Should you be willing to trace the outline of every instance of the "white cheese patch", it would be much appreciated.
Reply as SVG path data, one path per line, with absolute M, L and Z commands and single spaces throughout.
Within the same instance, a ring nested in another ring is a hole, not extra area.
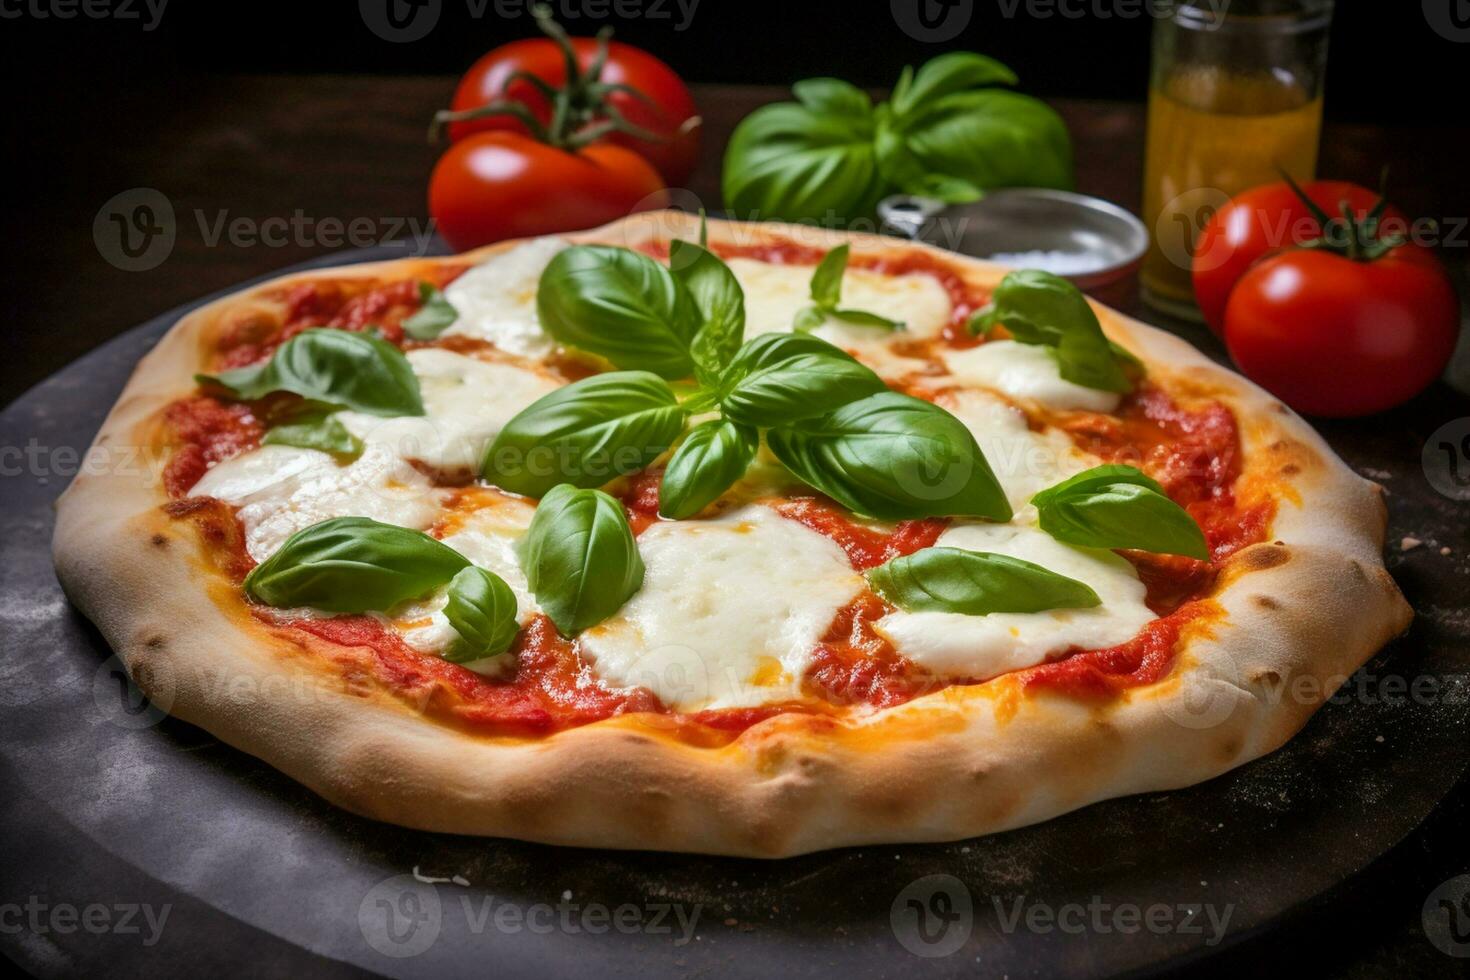
M 988 392 L 972 389 L 955 389 L 938 396 L 936 403 L 951 412 L 973 434 L 1014 509 L 1020 509 L 1035 494 L 1079 472 L 1100 464 L 1102 460 L 1078 449 L 1067 434 L 1057 429 L 1033 431 L 1022 413 L 1003 399 Z
M 494 573 L 504 580 L 517 598 L 517 621 L 524 625 L 540 610 L 529 590 L 515 552 L 515 544 L 529 526 L 535 508 L 530 502 L 488 492 L 476 500 L 477 508 L 465 515 L 453 532 L 444 536 L 441 540 L 474 564 Z M 406 643 L 422 652 L 442 656 L 459 636 L 442 611 L 447 599 L 446 586 L 423 600 L 394 609 L 386 619 L 400 631 Z M 470 669 L 491 676 L 499 676 L 510 664 L 510 658 L 498 656 L 463 664 Z
M 841 307 L 871 312 L 906 324 L 900 337 L 925 338 L 938 334 L 949 321 L 952 308 L 949 295 L 936 278 L 923 273 L 893 276 L 852 268 L 843 277 Z M 736 257 L 727 263 L 745 292 L 746 338 L 769 332 L 791 332 L 797 312 L 810 305 L 810 282 L 814 266 L 774 264 Z M 853 325 L 830 319 L 814 331 L 818 337 L 846 348 L 887 341 L 896 335 L 882 328 Z
M 658 523 L 640 535 L 639 546 L 647 570 L 642 588 L 615 617 L 583 633 L 579 644 L 600 678 L 615 686 L 645 686 L 671 707 L 681 710 L 750 706 L 799 696 L 801 680 L 817 643 L 840 608 L 865 586 L 837 544 L 761 505 L 749 505 L 716 519 Z
M 437 518 L 444 492 L 434 488 L 429 478 L 381 444 L 369 444 L 358 459 L 344 466 L 328 454 L 314 450 L 267 445 L 215 465 L 190 491 L 191 496 L 212 496 L 234 506 L 245 533 L 247 552 L 259 562 L 267 558 L 293 533 L 332 517 L 359 516 L 415 529 L 426 529 Z
M 1030 614 L 995 614 L 979 616 L 934 612 L 893 612 L 878 622 L 877 627 L 903 656 L 945 677 L 979 681 L 1044 662 L 1048 656 L 1074 648 L 1091 649 L 1103 648 L 1128 641 L 1157 616 L 1144 604 L 1146 588 L 1128 562 L 1107 551 L 1074 548 L 1059 542 L 1026 521 L 1035 519 L 1035 510 L 1027 510 L 1012 524 L 963 524 L 950 528 L 937 540 L 939 546 L 994 553 L 1025 560 L 1089 585 L 1103 602 L 1093 609 L 1062 609 Z
M 422 348 L 406 353 L 419 383 L 426 414 L 420 417 L 383 418 L 356 412 L 338 413 L 345 427 L 364 441 L 386 444 L 396 455 L 421 462 L 449 474 L 462 475 L 476 471 L 487 446 L 512 417 L 560 384 L 548 376 L 508 364 L 489 362 L 438 348 Z
M 1120 398 L 1118 394 L 1085 387 L 1063 379 L 1056 360 L 1045 347 L 997 339 L 969 349 L 949 351 L 942 357 L 955 382 L 989 388 L 1014 398 L 1034 401 L 1054 410 L 1078 410 L 1110 412 L 1117 408 Z
M 446 298 L 460 316 L 446 331 L 445 335 L 467 336 L 487 341 L 509 353 L 530 357 L 544 356 L 554 348 L 554 342 L 541 330 L 536 311 L 536 294 L 541 274 L 554 256 L 570 244 L 554 236 L 530 240 L 497 254 L 465 272 L 445 289 Z

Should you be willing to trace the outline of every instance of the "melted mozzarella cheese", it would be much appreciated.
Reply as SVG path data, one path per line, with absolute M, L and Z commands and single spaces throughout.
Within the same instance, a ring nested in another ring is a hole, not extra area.
M 489 492 L 475 498 L 475 508 L 456 521 L 455 529 L 440 540 L 476 565 L 494 573 L 504 580 L 516 597 L 518 622 L 524 625 L 541 610 L 529 590 L 515 551 L 515 545 L 529 526 L 535 507 L 528 501 Z M 406 643 L 422 652 L 442 656 L 459 636 L 442 611 L 447 600 L 447 587 L 442 587 L 425 599 L 396 608 L 385 618 L 401 632 Z M 463 664 L 468 668 L 487 675 L 500 675 L 509 665 L 511 659 L 498 656 Z
M 942 357 L 955 382 L 990 388 L 1014 398 L 1034 401 L 1054 410 L 1080 410 L 1110 412 L 1117 408 L 1120 398 L 1118 394 L 1085 387 L 1063 379 L 1057 361 L 1046 347 L 999 339 L 969 349 L 952 351 Z
M 531 370 L 500 363 L 488 362 L 442 349 L 424 348 L 408 352 L 407 357 L 419 381 L 426 414 L 420 417 L 382 418 L 355 412 L 338 413 L 345 427 L 364 441 L 384 443 L 397 455 L 422 462 L 450 474 L 462 476 L 477 470 L 486 447 L 512 417 L 560 384 Z
M 552 258 L 570 244 L 563 239 L 548 237 L 530 240 L 499 253 L 465 272 L 445 289 L 445 297 L 458 313 L 458 319 L 445 331 L 446 335 L 468 336 L 488 341 L 506 352 L 529 357 L 541 356 L 550 352 L 555 344 L 541 329 L 536 310 L 536 295 L 540 277 Z
M 266 445 L 216 465 L 189 491 L 194 496 L 211 496 L 235 507 L 244 531 L 248 553 L 259 562 L 272 555 L 291 534 L 333 517 L 359 516 L 415 529 L 427 528 L 437 518 L 444 493 L 434 488 L 429 479 L 382 444 L 368 444 L 359 459 L 343 466 L 327 453 L 294 447 Z
M 647 569 L 642 587 L 615 617 L 581 634 L 581 650 L 593 660 L 597 674 L 611 685 L 647 687 L 669 706 L 680 710 L 748 706 L 799 696 L 801 680 L 816 645 L 841 606 L 862 590 L 864 582 L 834 542 L 760 505 L 749 505 L 715 520 L 659 523 L 642 533 L 638 544 Z
M 980 616 L 935 612 L 893 612 L 875 625 L 901 655 L 946 677 L 980 681 L 1043 662 L 1047 657 L 1073 648 L 1092 649 L 1103 648 L 1128 641 L 1156 616 L 1144 603 L 1146 589 L 1131 565 L 1111 552 L 1076 548 L 1060 543 L 1036 527 L 1022 522 L 1035 519 L 1035 510 L 1027 510 L 1012 524 L 963 524 L 947 530 L 936 543 L 940 546 L 1001 554 L 1035 563 L 1053 572 L 1083 582 L 1097 592 L 1102 604 L 1090 609 L 1061 609 L 1029 614 L 995 614 Z
M 971 389 L 955 389 L 942 394 L 935 400 L 966 426 L 975 437 L 1014 509 L 1020 509 L 1038 492 L 1101 462 L 1098 458 L 1079 450 L 1065 433 L 1055 429 L 1033 431 L 1022 413 L 999 397 L 988 392 Z
M 860 269 L 850 269 L 843 277 L 841 307 L 870 312 L 905 323 L 904 337 L 921 338 L 936 336 L 949 321 L 952 309 L 949 295 L 935 277 L 924 274 L 891 276 Z M 727 263 L 745 292 L 746 338 L 769 332 L 791 332 L 797 312 L 810 305 L 811 266 L 782 265 L 737 258 Z M 813 332 L 821 338 L 845 348 L 889 340 L 894 335 L 886 329 L 848 324 L 830 319 Z

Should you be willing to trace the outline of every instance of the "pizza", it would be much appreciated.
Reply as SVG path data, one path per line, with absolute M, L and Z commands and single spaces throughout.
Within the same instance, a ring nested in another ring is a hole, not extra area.
M 1383 563 L 1384 491 L 1358 476 L 1289 408 L 1174 337 L 1090 302 L 1063 280 L 884 237 L 657 212 L 579 234 L 507 243 L 452 258 L 421 258 L 291 275 L 216 301 L 183 318 L 142 362 L 100 431 L 89 459 L 143 458 L 150 466 L 87 466 L 59 502 L 54 559 L 66 592 L 116 649 L 141 689 L 171 713 L 264 760 L 346 809 L 409 827 L 565 844 L 776 857 L 847 845 L 953 840 L 1033 823 L 1110 797 L 1193 785 L 1276 749 L 1412 616 Z

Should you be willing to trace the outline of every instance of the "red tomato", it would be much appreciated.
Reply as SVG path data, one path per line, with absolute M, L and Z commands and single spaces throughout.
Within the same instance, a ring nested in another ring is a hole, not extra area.
M 516 133 L 500 131 L 474 134 L 452 145 L 437 163 L 430 180 L 429 207 L 441 235 L 454 248 L 460 251 L 497 241 L 595 227 L 633 212 L 667 207 L 667 192 L 658 174 L 644 158 L 620 146 L 598 143 L 570 153 Z
M 1406 244 L 1373 261 L 1357 261 L 1320 250 L 1294 250 L 1267 259 L 1248 271 L 1233 290 L 1225 311 L 1225 340 L 1231 355 L 1242 372 L 1302 413 L 1331 417 L 1354 417 L 1381 411 L 1403 403 L 1427 387 L 1442 373 L 1455 347 L 1459 330 L 1458 297 L 1434 256 L 1419 246 Z
M 1227 302 L 1233 289 L 1254 263 L 1267 256 L 1322 237 L 1323 230 L 1319 222 L 1286 182 L 1251 189 L 1237 196 L 1213 216 L 1201 232 L 1194 251 L 1193 278 L 1196 302 L 1213 332 L 1223 335 Z M 1302 187 L 1310 199 L 1332 218 L 1341 215 L 1341 202 L 1346 200 L 1360 220 L 1380 200 L 1378 192 L 1344 181 L 1318 181 Z M 1399 209 L 1389 207 L 1383 217 L 1384 222 L 1397 222 L 1401 231 L 1407 231 L 1407 219 Z
M 699 146 L 697 109 L 687 87 L 667 64 L 650 54 L 632 46 L 610 40 L 608 58 L 599 78 L 602 83 L 627 85 L 644 94 L 648 102 L 622 91 L 609 93 L 605 100 L 633 125 L 669 137 L 665 142 L 644 141 L 625 133 L 610 133 L 603 140 L 632 149 L 653 164 L 668 185 L 681 185 L 695 168 Z M 565 57 L 555 41 L 548 37 L 515 41 L 496 48 L 476 62 L 460 81 L 450 108 L 455 112 L 474 109 L 502 97 L 525 104 L 543 124 L 551 119 L 550 101 L 530 83 L 519 79 L 506 88 L 508 77 L 518 71 L 534 75 L 558 89 L 566 85 Z M 455 142 L 473 133 L 498 129 L 527 133 L 527 127 L 512 115 L 494 115 L 450 124 L 449 135 Z M 597 41 L 592 38 L 571 38 L 579 66 L 585 70 L 596 55 Z

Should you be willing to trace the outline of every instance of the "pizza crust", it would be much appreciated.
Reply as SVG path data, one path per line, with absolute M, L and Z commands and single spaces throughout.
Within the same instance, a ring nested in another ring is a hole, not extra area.
M 536 739 L 473 735 L 424 718 L 414 707 L 322 659 L 331 644 L 264 624 L 247 613 L 235 589 L 214 573 L 198 536 L 162 512 L 161 466 L 82 473 L 59 501 L 53 552 L 66 593 L 116 649 L 139 686 L 161 707 L 277 767 L 338 805 L 370 817 L 425 830 L 522 838 L 556 844 L 777 857 L 848 845 L 952 840 L 1023 826 L 1107 798 L 1195 784 L 1277 749 L 1362 664 L 1409 623 L 1412 613 L 1381 562 L 1386 515 L 1382 489 L 1352 472 L 1302 419 L 1250 382 L 1214 364 L 1184 341 L 1098 306 L 1105 332 L 1144 359 L 1166 386 L 1195 388 L 1232 406 L 1239 419 L 1247 466 L 1287 486 L 1274 523 L 1275 541 L 1246 548 L 1228 560 L 1216 601 L 1225 613 L 1187 634 L 1169 677 L 1103 704 L 1022 692 L 1012 676 L 974 687 L 952 687 L 838 726 L 789 713 L 757 724 L 723 748 L 694 747 L 660 730 L 660 716 L 621 716 Z M 241 315 L 261 292 L 310 279 L 379 274 L 412 275 L 427 259 L 294 275 L 208 305 L 181 320 L 139 366 L 97 437 L 94 451 L 153 445 L 163 408 L 187 394 L 228 317 Z M 980 284 L 996 284 L 1004 269 L 879 236 L 710 221 L 713 241 L 792 240 L 825 248 L 848 242 L 856 253 L 931 250 Z M 695 219 L 674 211 L 638 215 L 570 239 L 630 245 L 698 233 Z M 474 262 L 512 242 L 468 254 Z

